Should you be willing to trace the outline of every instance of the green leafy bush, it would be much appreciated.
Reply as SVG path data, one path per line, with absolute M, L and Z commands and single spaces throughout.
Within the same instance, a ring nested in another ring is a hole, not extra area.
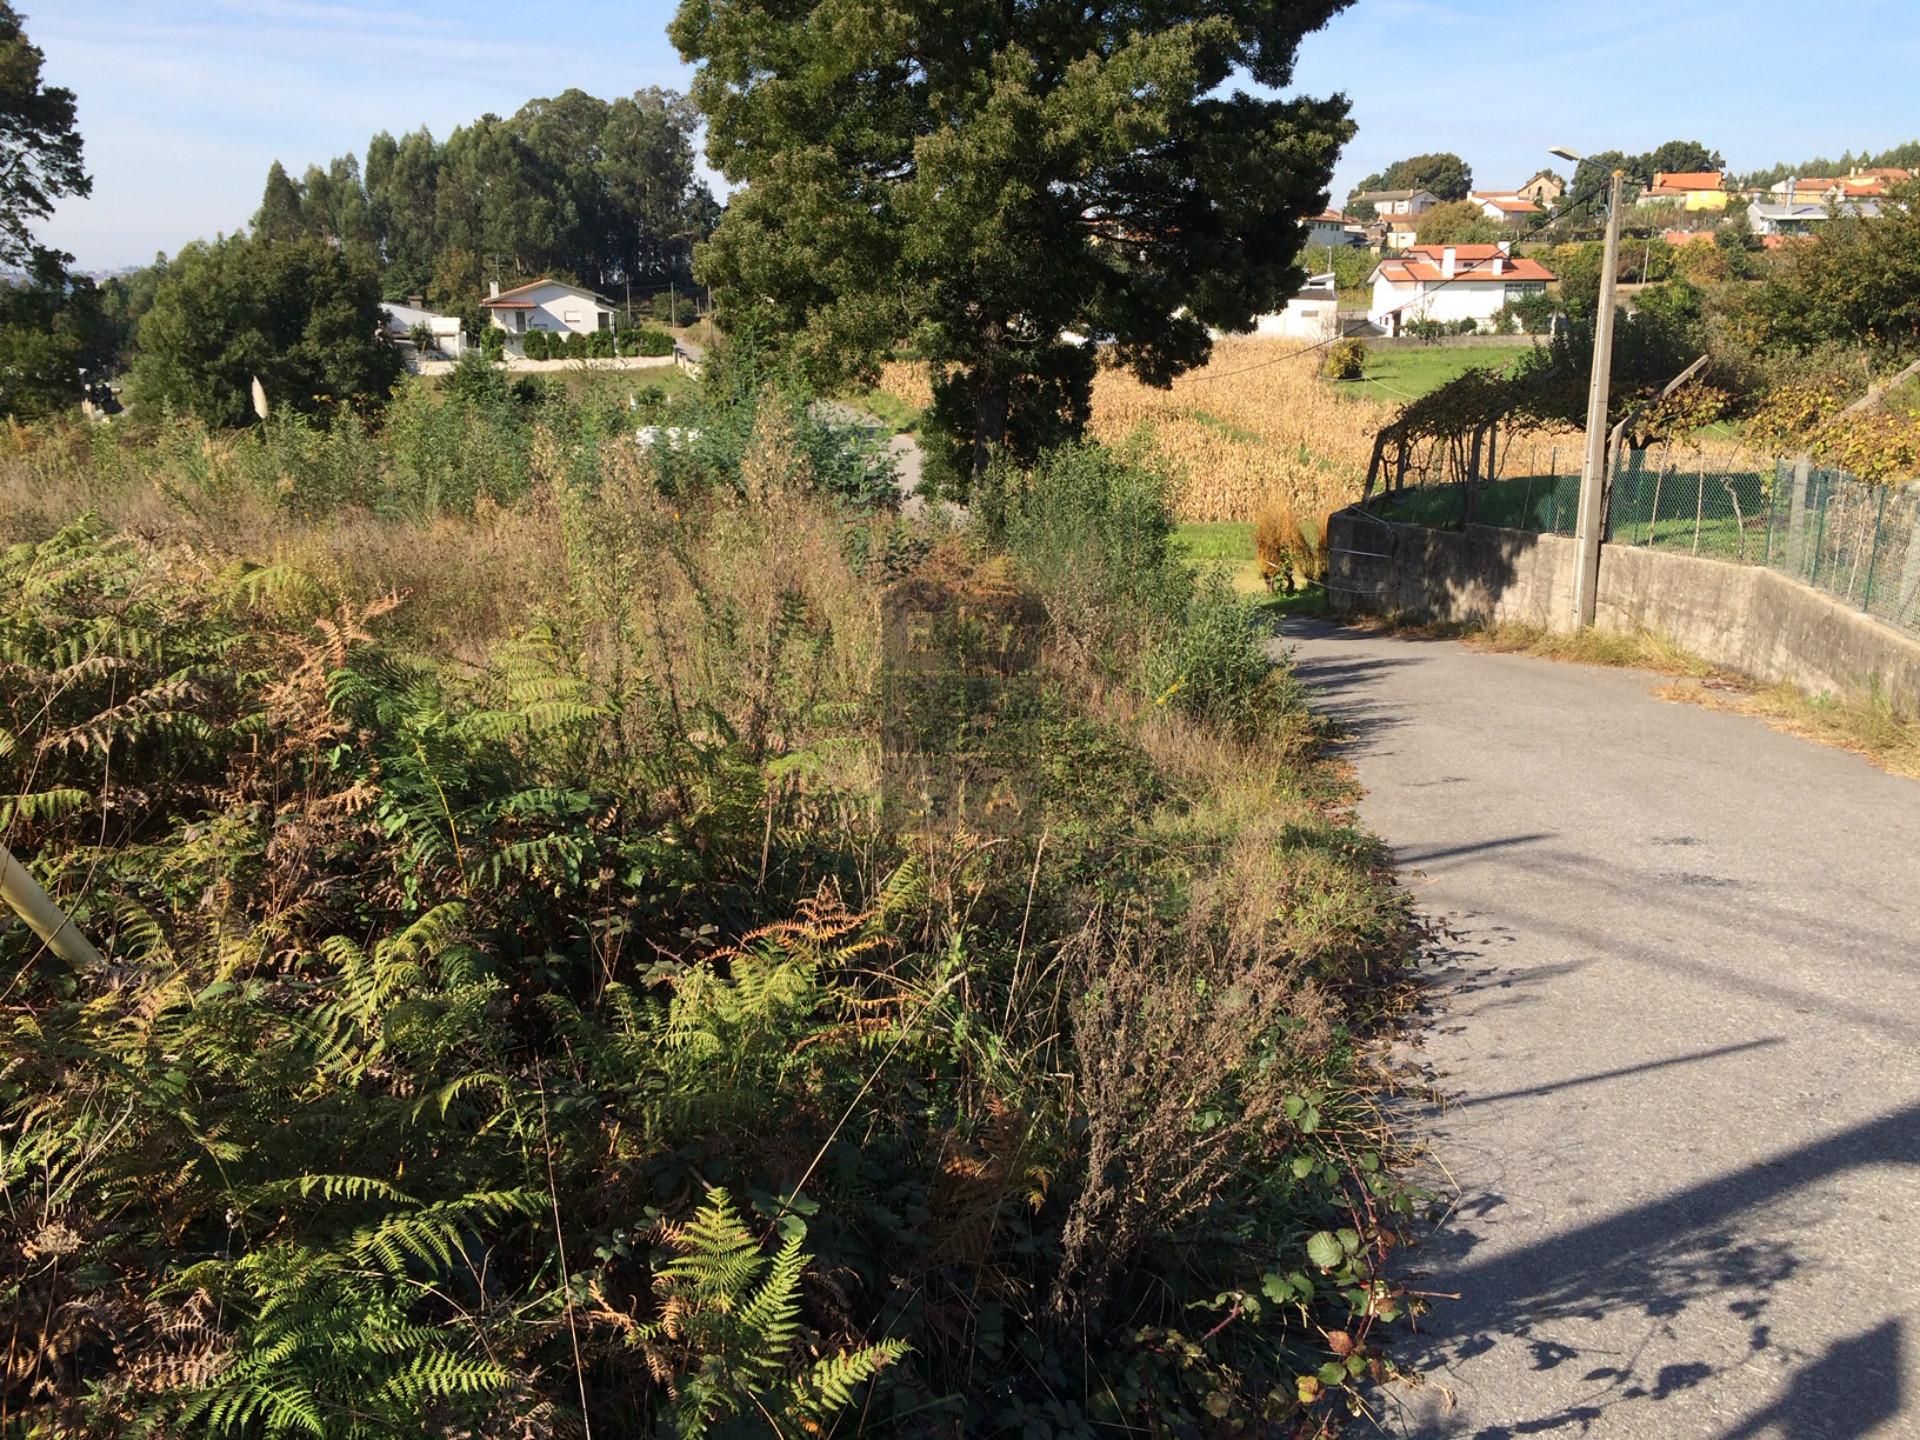
M 698 308 L 692 297 L 685 290 L 675 292 L 664 292 L 654 296 L 649 308 L 654 319 L 664 325 L 678 328 L 692 325 L 698 318 Z
M 568 331 L 561 342 L 565 357 L 571 359 L 586 359 L 590 354 L 590 344 L 589 337 L 586 333 L 575 331 Z
M 547 332 L 540 330 L 528 330 L 522 337 L 522 354 L 529 360 L 543 361 L 552 357 L 552 337 Z
M 614 336 L 610 330 L 597 330 L 588 337 L 588 354 L 594 358 L 609 358 L 615 354 Z
M 664 331 L 648 327 L 637 327 L 622 332 L 620 338 L 620 351 L 623 355 L 656 357 L 674 354 L 674 342 L 672 336 Z

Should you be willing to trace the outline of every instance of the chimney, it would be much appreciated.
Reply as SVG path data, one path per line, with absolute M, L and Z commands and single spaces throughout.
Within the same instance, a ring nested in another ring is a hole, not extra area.
M 1505 254 L 1503 250 L 1492 258 L 1491 267 L 1491 273 L 1496 277 L 1504 275 L 1505 259 Z
M 424 295 L 418 294 L 410 294 L 407 299 L 407 303 L 411 308 L 420 309 L 424 308 Z
M 1455 246 L 1450 245 L 1443 248 L 1441 270 L 1443 278 L 1453 278 L 1456 272 L 1457 250 Z
M 495 280 L 490 281 L 489 298 L 497 298 L 500 293 L 499 281 Z

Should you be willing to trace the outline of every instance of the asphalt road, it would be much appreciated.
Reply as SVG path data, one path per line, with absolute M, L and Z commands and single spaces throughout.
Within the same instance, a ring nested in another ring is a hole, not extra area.
M 1426 1290 L 1449 1292 L 1402 1353 L 1426 1381 L 1392 1393 L 1382 1422 L 1398 1436 L 1551 1436 L 1811 1440 L 1920 1436 L 1920 787 L 1734 714 L 1653 699 L 1653 677 L 1296 622 L 1282 635 L 1304 677 L 1350 728 L 1350 752 L 1366 790 L 1361 818 L 1392 845 L 1421 909 L 1447 930 L 1434 960 L 1430 1018 L 1419 1051 L 1450 1103 L 1427 1122 L 1437 1177 L 1455 1206 L 1406 1263 Z

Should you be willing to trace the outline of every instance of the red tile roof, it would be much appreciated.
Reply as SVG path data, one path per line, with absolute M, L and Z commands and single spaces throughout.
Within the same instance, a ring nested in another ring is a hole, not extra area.
M 1721 172 L 1708 171 L 1704 172 L 1655 172 L 1653 191 L 1680 192 L 1717 191 L 1725 188 Z
M 1541 213 L 1539 206 L 1528 200 L 1520 199 L 1515 193 L 1501 192 L 1473 192 L 1473 198 L 1478 201 L 1491 204 L 1498 208 L 1505 214 L 1534 214 Z
M 502 302 L 545 285 L 557 285 L 600 301 L 604 304 L 611 305 L 611 301 L 586 287 L 546 277 L 504 290 L 481 302 L 483 308 L 515 308 L 510 305 L 502 307 Z
M 1408 250 L 1404 256 L 1382 262 L 1377 272 L 1393 283 L 1504 283 L 1516 281 L 1552 282 L 1556 276 L 1536 260 L 1508 255 L 1495 244 L 1449 246 L 1417 245 Z M 1444 250 L 1454 248 L 1456 258 L 1455 273 L 1451 278 L 1443 274 Z M 1497 258 L 1503 262 L 1500 273 L 1494 273 L 1493 263 Z

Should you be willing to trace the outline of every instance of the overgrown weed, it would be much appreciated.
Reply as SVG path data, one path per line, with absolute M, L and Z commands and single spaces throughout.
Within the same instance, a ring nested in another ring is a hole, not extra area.
M 1344 819 L 1299 692 L 1246 605 L 1173 553 L 1163 476 L 1090 446 L 1005 483 L 994 547 L 847 505 L 864 462 L 756 383 L 721 396 L 730 440 L 662 462 L 593 422 L 529 424 L 519 493 L 454 514 L 383 513 L 344 491 L 326 514 L 289 504 L 223 441 L 178 430 L 137 455 L 124 440 L 51 436 L 60 483 L 0 555 L 0 831 L 110 958 L 100 975 L 56 968 L 17 927 L 0 933 L 10 1064 L 0 1075 L 0 1280 L 35 1329 L 0 1374 L 6 1410 L 51 1433 L 575 1434 L 645 1434 L 764 1407 L 873 1434 L 1045 1427 L 1058 1434 L 1318 1427 L 1392 1368 L 1376 1327 L 1409 1308 L 1383 1267 L 1417 1201 L 1396 1177 L 1403 1145 L 1377 1111 L 1365 1033 L 1404 952 L 1406 917 L 1377 847 Z M 991 754 L 1028 806 L 1017 827 L 889 826 L 882 733 L 888 596 L 915 585 L 957 597 L 934 637 L 1021 679 L 985 693 Z M 23 495 L 36 458 L 16 443 L 1 482 Z

